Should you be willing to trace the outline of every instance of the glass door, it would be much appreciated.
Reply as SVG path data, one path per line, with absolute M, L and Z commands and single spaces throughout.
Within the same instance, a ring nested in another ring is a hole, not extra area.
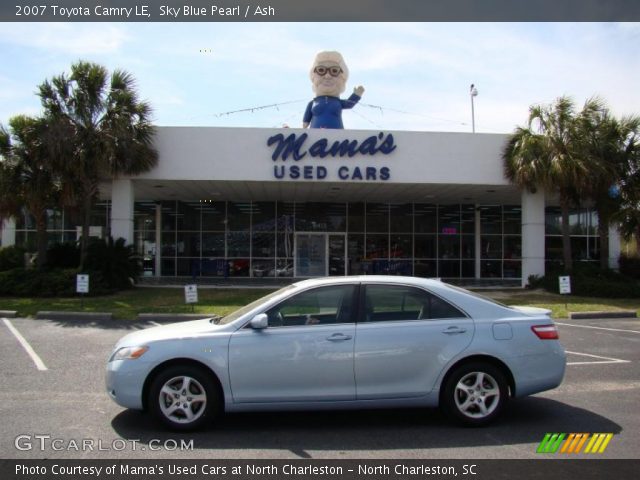
M 346 258 L 346 234 L 328 234 L 328 267 L 329 269 L 328 276 L 345 276 Z
M 295 238 L 295 277 L 321 277 L 327 275 L 327 234 L 321 233 L 298 233 Z

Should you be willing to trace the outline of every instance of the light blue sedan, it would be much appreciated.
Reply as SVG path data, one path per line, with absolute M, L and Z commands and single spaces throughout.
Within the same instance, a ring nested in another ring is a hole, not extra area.
M 564 376 L 566 358 L 549 310 L 527 307 L 508 307 L 440 281 L 409 277 L 361 276 L 305 280 L 276 291 L 223 318 L 199 320 L 147 329 L 124 336 L 116 345 L 107 365 L 106 389 L 113 400 L 124 407 L 147 410 L 172 429 L 186 430 L 203 427 L 224 411 L 310 410 L 385 407 L 442 407 L 449 416 L 463 424 L 478 426 L 488 424 L 502 412 L 509 397 L 520 397 L 558 387 Z

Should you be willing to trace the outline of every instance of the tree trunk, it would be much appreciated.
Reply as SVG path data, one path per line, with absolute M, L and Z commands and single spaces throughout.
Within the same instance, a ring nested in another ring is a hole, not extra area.
M 564 265 L 566 273 L 571 274 L 573 269 L 571 244 L 569 218 L 569 203 L 568 201 L 562 194 L 560 199 L 562 220 L 562 235 L 563 257 Z
M 37 255 L 37 270 L 42 271 L 46 263 L 47 250 L 48 242 L 47 235 L 46 214 L 44 212 L 37 214 L 36 221 L 36 233 Z
M 604 270 L 608 269 L 609 267 L 608 261 L 609 257 L 609 248 L 608 227 L 610 222 L 608 212 L 606 212 L 604 208 L 598 211 L 598 232 L 599 240 L 600 262 L 600 268 Z

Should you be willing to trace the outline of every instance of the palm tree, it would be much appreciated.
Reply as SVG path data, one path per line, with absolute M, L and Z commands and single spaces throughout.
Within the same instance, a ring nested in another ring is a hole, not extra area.
M 637 252 L 640 253 L 640 145 L 638 128 L 636 127 L 633 134 L 629 134 L 624 151 L 627 160 L 626 169 L 623 176 L 618 182 L 620 189 L 620 199 L 621 207 L 613 214 L 613 220 L 618 222 L 622 237 L 627 241 L 634 237 L 636 242 Z M 638 119 L 634 117 L 630 123 L 634 128 Z
M 151 145 L 155 130 L 150 121 L 151 110 L 149 104 L 138 99 L 133 76 L 123 70 L 116 70 L 110 75 L 104 67 L 93 63 L 79 61 L 71 66 L 70 76 L 62 74 L 39 85 L 39 94 L 47 118 L 51 123 L 51 130 L 59 133 L 50 138 L 49 147 L 54 156 L 62 160 L 60 167 L 67 196 L 73 199 L 82 212 L 81 269 L 85 262 L 88 242 L 91 210 L 98 197 L 100 181 L 123 175 L 134 175 L 150 170 L 157 162 L 157 152 Z
M 52 164 L 43 140 L 46 136 L 47 125 L 43 119 L 20 115 L 10 119 L 9 124 L 12 134 L 0 126 L 0 154 L 2 158 L 0 165 L 0 216 L 15 216 L 20 214 L 23 207 L 34 217 L 36 226 L 37 262 L 38 268 L 42 269 L 46 263 L 47 243 L 47 210 L 58 205 L 59 183 L 52 168 Z
M 569 224 L 569 215 L 570 207 L 577 202 L 588 175 L 597 174 L 585 157 L 580 154 L 580 133 L 574 101 L 564 96 L 557 99 L 554 104 L 548 106 L 534 105 L 530 109 L 527 127 L 518 127 L 510 137 L 503 151 L 504 173 L 506 178 L 521 188 L 533 191 L 541 189 L 558 195 L 562 218 L 562 238 L 564 267 L 569 274 L 573 268 Z M 585 104 L 579 116 L 590 116 L 600 109 L 600 102 L 591 98 Z
M 590 163 L 599 167 L 597 175 L 592 174 L 587 177 L 586 188 L 586 193 L 593 202 L 598 215 L 598 232 L 600 244 L 600 264 L 603 269 L 608 268 L 608 253 L 609 249 L 608 228 L 615 214 L 622 209 L 622 198 L 619 191 L 620 186 L 629 182 L 632 174 L 638 167 L 638 136 L 640 132 L 640 117 L 625 117 L 619 120 L 611 115 L 607 108 L 603 107 L 596 115 L 579 118 L 579 125 L 582 131 L 582 137 L 584 144 L 584 156 L 588 158 Z

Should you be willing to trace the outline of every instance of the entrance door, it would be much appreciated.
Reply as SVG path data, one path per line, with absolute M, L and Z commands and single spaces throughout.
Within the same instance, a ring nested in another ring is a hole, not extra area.
M 346 258 L 346 236 L 343 234 L 328 234 L 328 265 L 329 269 L 328 274 L 330 276 L 345 276 Z
M 335 234 L 323 233 L 297 233 L 295 240 L 295 277 L 304 277 L 341 276 L 345 276 L 346 254 L 346 237 L 344 233 Z
M 315 277 L 326 276 L 327 270 L 327 235 L 322 233 L 318 234 L 312 233 L 296 234 L 295 253 L 295 277 Z

